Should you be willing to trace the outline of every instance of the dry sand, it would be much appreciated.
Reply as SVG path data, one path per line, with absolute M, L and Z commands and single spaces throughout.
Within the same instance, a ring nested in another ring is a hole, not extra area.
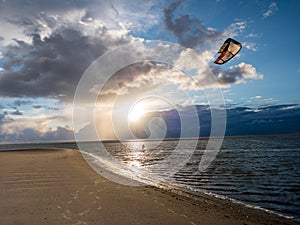
M 88 166 L 78 151 L 72 150 L 28 150 L 25 151 L 0 152 L 0 224 L 6 225 L 13 224 L 24 224 L 35 225 L 48 224 L 55 225 L 66 224 L 129 225 L 160 224 L 166 225 L 201 224 L 217 225 L 226 224 L 230 225 L 239 224 L 300 224 L 259 210 L 251 209 L 221 200 L 216 200 L 208 198 L 201 198 L 197 201 L 189 198 L 180 196 L 168 191 L 150 187 L 135 187 L 119 185 L 101 177 Z

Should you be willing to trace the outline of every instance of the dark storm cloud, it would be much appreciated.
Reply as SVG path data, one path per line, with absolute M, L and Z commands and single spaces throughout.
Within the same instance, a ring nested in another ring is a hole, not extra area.
M 107 33 L 106 29 L 99 30 L 97 35 L 93 36 L 84 35 L 79 29 L 62 27 L 56 30 L 50 35 L 42 39 L 39 34 L 32 35 L 32 43 L 26 43 L 15 39 L 16 44 L 7 46 L 4 52 L 3 67 L 6 70 L 0 74 L 0 95 L 8 97 L 50 97 L 61 98 L 65 97 L 68 100 L 73 97 L 74 91 L 80 78 L 91 62 L 110 48 L 131 41 L 125 37 L 113 37 Z
M 10 115 L 20 116 L 24 114 L 18 110 L 14 110 L 16 111 L 10 113 Z
M 37 109 L 44 107 L 41 105 L 32 105 L 32 108 Z
M 178 6 L 183 2 L 180 0 L 173 3 L 167 8 L 164 11 L 165 22 L 166 28 L 174 34 L 177 38 L 180 44 L 186 47 L 192 48 L 197 47 L 202 44 L 214 38 L 219 38 L 222 34 L 217 32 L 213 29 L 207 28 L 199 19 L 193 18 L 189 15 L 183 15 L 177 18 L 175 18 L 174 14 Z

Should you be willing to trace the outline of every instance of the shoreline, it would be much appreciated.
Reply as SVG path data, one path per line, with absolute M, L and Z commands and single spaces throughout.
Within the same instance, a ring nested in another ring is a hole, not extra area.
M 67 149 L 24 149 L 9 151 L 0 151 L 0 215 L 4 224 L 20 223 L 25 224 L 166 224 L 268 224 L 300 224 L 299 222 L 261 209 L 253 208 L 224 199 L 211 196 L 201 196 L 179 190 L 150 186 L 134 187 L 117 184 L 105 179 L 96 173 L 83 159 L 79 151 Z
M 237 207 L 242 207 L 246 209 L 253 210 L 257 210 L 262 211 L 268 214 L 274 215 L 275 217 L 279 217 L 285 219 L 291 220 L 295 222 L 300 222 L 300 221 L 296 220 L 292 217 L 291 217 L 284 215 L 272 210 L 266 209 L 262 207 L 244 203 L 244 202 L 225 196 L 217 194 L 211 192 L 205 193 L 194 192 L 191 190 L 187 190 L 189 189 L 183 190 L 179 188 L 181 187 L 175 187 L 170 186 L 170 187 L 162 185 L 157 185 L 159 186 L 152 186 L 155 188 L 169 192 L 171 194 L 175 194 L 179 196 L 182 196 L 192 201 L 200 201 L 200 202 L 204 199 L 213 203 L 219 202 L 220 204 L 229 205 L 231 204 L 236 206 Z
M 200 202 L 205 201 L 206 203 L 210 202 L 212 204 L 216 204 L 220 205 L 229 206 L 231 210 L 232 209 L 238 209 L 237 211 L 244 214 L 244 216 L 248 219 L 249 216 L 246 214 L 249 212 L 248 210 L 255 212 L 263 213 L 286 220 L 290 220 L 291 222 L 295 222 L 296 224 L 300 224 L 300 221 L 288 216 L 284 215 L 272 210 L 263 208 L 263 207 L 244 203 L 244 202 L 225 196 L 219 195 L 211 192 L 209 193 L 201 193 L 195 192 L 188 190 L 182 190 L 178 188 L 174 187 L 162 187 L 164 186 L 158 187 L 155 186 L 153 187 L 165 191 L 172 195 L 174 194 L 179 196 L 180 197 L 184 197 L 191 201 Z

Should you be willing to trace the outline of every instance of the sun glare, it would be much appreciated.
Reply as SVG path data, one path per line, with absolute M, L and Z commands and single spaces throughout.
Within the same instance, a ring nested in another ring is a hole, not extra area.
M 129 122 L 130 121 L 137 121 L 142 117 L 145 112 L 145 109 L 143 105 L 141 104 L 135 104 L 131 109 L 128 115 Z

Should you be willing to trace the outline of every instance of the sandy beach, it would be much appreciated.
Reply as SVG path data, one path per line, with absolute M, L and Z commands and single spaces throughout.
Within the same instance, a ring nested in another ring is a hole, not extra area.
M 37 224 L 99 224 L 103 225 L 164 224 L 180 225 L 187 224 L 191 225 L 198 224 L 220 225 L 271 224 L 300 224 L 293 221 L 260 210 L 248 208 L 222 200 L 207 198 L 192 199 L 188 197 L 181 196 L 169 191 L 148 186 L 140 187 L 123 186 L 109 181 L 99 175 L 90 168 L 84 160 L 79 152 L 74 150 L 40 150 L 7 151 L 0 152 L 0 224 L 28 224 L 32 225 Z

